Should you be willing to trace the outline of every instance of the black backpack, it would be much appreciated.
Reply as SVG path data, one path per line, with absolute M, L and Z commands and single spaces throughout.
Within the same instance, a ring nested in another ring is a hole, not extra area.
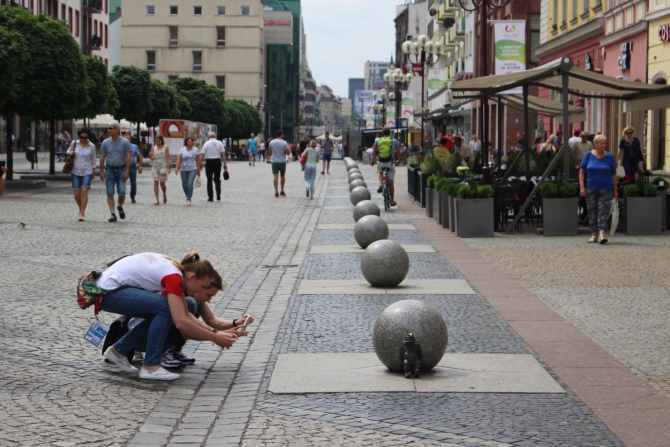
M 110 325 L 109 330 L 104 340 L 102 351 L 103 355 L 107 348 L 115 343 L 125 335 L 129 332 L 128 325 L 132 317 L 124 316 L 120 316 Z M 134 356 L 135 351 L 133 350 L 127 354 L 128 361 L 132 363 Z M 104 362 L 109 362 L 106 358 Z

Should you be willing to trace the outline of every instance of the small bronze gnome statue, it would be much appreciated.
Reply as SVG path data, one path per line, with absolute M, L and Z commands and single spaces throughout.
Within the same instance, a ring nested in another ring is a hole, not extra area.
M 415 378 L 419 378 L 420 374 L 421 363 L 423 359 L 422 351 L 420 346 L 413 334 L 409 332 L 406 336 L 401 348 L 401 355 L 403 359 L 404 370 L 406 378 L 411 378 L 413 373 Z

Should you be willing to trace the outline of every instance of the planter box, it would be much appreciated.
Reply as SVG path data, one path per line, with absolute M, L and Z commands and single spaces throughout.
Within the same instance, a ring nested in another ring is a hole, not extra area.
M 434 207 L 433 196 L 435 193 L 434 189 L 428 188 L 426 188 L 424 192 L 427 198 L 426 207 L 426 216 L 431 218 L 434 217 Z
M 433 195 L 433 216 L 436 220 L 438 224 L 442 225 L 442 202 L 441 195 L 438 191 L 434 190 Z
M 461 199 L 455 200 L 456 214 L 456 230 L 457 236 L 463 238 L 490 237 L 494 237 L 494 201 L 492 197 L 487 199 L 471 199 L 463 200 Z
M 420 200 L 420 196 L 421 196 L 419 188 L 420 188 L 420 184 L 419 179 L 420 168 L 416 167 L 413 172 L 412 185 L 412 189 L 413 193 L 412 194 L 413 198 L 417 201 Z
M 432 174 L 425 173 L 420 171 L 418 174 L 419 178 L 417 183 L 417 187 L 419 187 L 420 196 L 418 200 L 420 200 L 421 207 L 424 208 L 426 207 L 426 199 L 427 179 Z
M 442 228 L 449 228 L 450 224 L 450 216 L 449 211 L 450 213 L 449 202 L 449 196 L 440 193 L 441 210 L 442 218 Z
M 573 236 L 578 235 L 578 198 L 550 198 L 548 199 L 542 199 L 543 236 Z
M 449 226 L 451 232 L 455 232 L 456 228 L 455 219 L 456 212 L 455 203 L 456 197 L 450 196 L 448 196 L 448 200 Z
M 662 231 L 665 231 L 667 226 L 667 201 L 668 197 L 667 190 L 664 190 L 660 191 L 660 189 L 657 193 L 658 196 L 662 198 L 662 220 L 661 218 L 662 226 Z
M 626 225 L 625 232 L 629 235 L 654 235 L 661 234 L 662 200 L 661 196 L 655 197 L 644 197 L 626 198 L 625 212 L 626 214 Z
M 414 177 L 416 169 L 416 168 L 412 166 L 408 166 L 407 169 L 407 173 L 408 177 L 407 180 L 408 192 L 413 198 L 414 194 L 414 184 L 415 186 Z

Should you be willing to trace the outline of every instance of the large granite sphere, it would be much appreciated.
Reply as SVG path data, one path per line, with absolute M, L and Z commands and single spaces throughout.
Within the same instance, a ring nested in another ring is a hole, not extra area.
M 355 206 L 353 216 L 354 214 L 354 219 L 357 223 L 362 217 L 370 215 L 380 216 L 380 209 L 377 204 L 370 200 L 365 200 L 358 202 Z
M 348 171 L 348 175 L 350 175 L 354 173 L 358 173 L 362 175 L 362 174 L 359 168 L 354 168 L 349 170 Z
M 402 246 L 396 242 L 389 240 L 378 240 L 368 246 L 363 254 L 361 261 L 361 271 L 366 280 L 374 287 L 396 287 L 404 280 L 409 270 L 409 258 L 406 252 Z
M 363 217 L 357 221 L 354 230 L 354 237 L 359 246 L 364 249 L 374 242 L 385 239 L 388 239 L 389 233 L 389 229 L 387 224 L 381 217 L 373 215 L 369 215 Z
M 445 353 L 448 343 L 448 334 L 446 325 L 444 320 L 438 311 L 427 303 L 416 300 L 403 300 L 394 303 L 387 307 L 378 318 L 373 329 L 373 343 L 375 351 L 379 359 L 386 367 L 395 372 L 404 372 L 401 348 L 406 335 L 411 332 L 415 337 L 421 348 L 423 359 L 420 371 L 425 372 L 429 371 L 437 365 Z
M 365 187 L 359 186 L 350 191 L 350 199 L 353 205 L 355 205 L 364 200 L 371 200 L 371 192 Z
M 364 180 L 358 179 L 357 179 L 350 182 L 349 187 L 350 192 L 356 187 L 360 186 L 368 188 L 367 187 L 367 185 Z
M 347 169 L 349 170 L 353 169 L 357 169 L 359 167 L 357 163 L 357 162 L 352 160 L 351 162 L 347 163 L 346 164 Z
M 364 179 L 361 173 L 356 172 L 349 175 L 348 178 L 349 183 L 350 183 L 355 180 L 364 180 Z

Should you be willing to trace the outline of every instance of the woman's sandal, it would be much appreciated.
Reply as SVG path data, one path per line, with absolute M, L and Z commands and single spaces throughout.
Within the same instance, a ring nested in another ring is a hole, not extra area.
M 599 240 L 599 244 L 603 245 L 607 243 L 608 241 L 608 239 L 606 237 L 600 236 Z
M 598 240 L 596 236 L 592 236 L 588 239 L 587 243 L 594 243 L 598 242 Z

